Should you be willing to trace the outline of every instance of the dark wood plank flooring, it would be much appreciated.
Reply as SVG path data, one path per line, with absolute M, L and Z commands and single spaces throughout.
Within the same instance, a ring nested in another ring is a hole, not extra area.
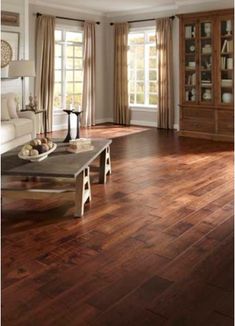
M 2 326 L 63 325 L 121 325 L 228 326 L 233 325 L 233 144 L 177 137 L 175 132 L 137 127 L 126 128 L 108 125 L 81 131 L 84 136 L 114 138 L 111 150 L 113 172 L 106 185 L 98 185 L 95 165 L 92 174 L 92 202 L 86 207 L 84 219 L 74 219 L 73 214 L 73 202 L 64 200 L 62 195 L 59 201 L 49 197 L 47 201 L 3 199 L 2 216 Z M 64 136 L 63 132 L 54 135 Z

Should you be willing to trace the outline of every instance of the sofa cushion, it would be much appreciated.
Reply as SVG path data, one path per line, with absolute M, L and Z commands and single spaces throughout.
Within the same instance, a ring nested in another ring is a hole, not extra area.
M 2 121 L 1 124 L 1 144 L 3 144 L 10 141 L 14 139 L 16 134 L 14 125 L 11 123 L 7 121 Z
M 21 119 L 11 119 L 11 124 L 12 122 L 15 128 L 16 133 L 16 137 L 20 137 L 25 135 L 28 134 L 32 133 L 33 129 L 33 125 L 32 120 L 23 118 L 19 118 Z
M 1 121 L 9 121 L 10 119 L 9 110 L 8 112 L 7 98 L 4 96 L 2 96 L 1 99 Z
M 14 93 L 8 93 L 7 95 L 6 93 L 7 101 L 8 111 L 11 119 L 13 119 L 18 118 L 17 109 L 16 94 Z

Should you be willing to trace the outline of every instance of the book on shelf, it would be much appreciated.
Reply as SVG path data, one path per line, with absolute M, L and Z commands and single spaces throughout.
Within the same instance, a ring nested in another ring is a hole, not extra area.
M 233 52 L 233 40 L 224 40 L 224 41 L 221 52 L 224 53 L 229 52 Z
M 226 69 L 226 57 L 222 56 L 221 59 L 221 68 L 222 70 Z

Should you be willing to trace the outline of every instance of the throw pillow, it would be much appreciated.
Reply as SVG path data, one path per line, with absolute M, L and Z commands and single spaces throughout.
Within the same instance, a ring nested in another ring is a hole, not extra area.
M 9 96 L 7 101 L 8 111 L 11 119 L 13 119 L 18 118 L 17 109 L 17 103 L 15 99 L 15 94 L 11 95 L 13 96 Z
M 6 121 L 10 120 L 10 116 L 8 110 L 7 102 L 7 98 L 5 97 L 1 97 L 1 121 Z

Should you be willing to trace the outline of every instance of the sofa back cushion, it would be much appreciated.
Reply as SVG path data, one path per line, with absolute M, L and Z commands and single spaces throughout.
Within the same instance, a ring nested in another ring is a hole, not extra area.
M 1 99 L 1 121 L 9 121 L 10 119 L 9 110 L 8 112 L 7 98 L 4 96 L 2 96 Z
M 16 94 L 12 93 L 8 93 L 7 95 L 6 93 L 7 101 L 8 111 L 11 119 L 13 119 L 18 118 L 17 109 Z

